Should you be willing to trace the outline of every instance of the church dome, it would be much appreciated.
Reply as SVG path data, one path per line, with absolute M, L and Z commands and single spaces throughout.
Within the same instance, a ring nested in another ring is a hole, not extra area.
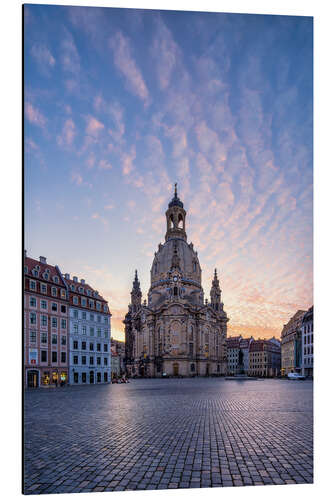
M 162 245 L 161 243 L 159 246 L 158 252 L 156 252 L 151 270 L 151 283 L 153 284 L 167 277 L 168 272 L 171 270 L 173 262 L 173 257 L 175 253 L 175 248 L 179 261 L 179 269 L 184 279 L 192 280 L 201 286 L 201 270 L 199 260 L 197 254 L 193 248 L 193 244 L 188 244 L 184 239 L 178 238 L 170 238 Z

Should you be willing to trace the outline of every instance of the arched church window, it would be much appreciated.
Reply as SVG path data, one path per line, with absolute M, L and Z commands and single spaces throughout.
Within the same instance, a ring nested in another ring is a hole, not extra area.
M 179 214 L 178 217 L 178 227 L 182 229 L 184 228 L 184 222 L 182 214 Z
M 196 261 L 193 261 L 193 272 L 196 272 L 197 268 Z
M 193 341 L 193 337 L 194 333 L 193 326 L 191 326 L 190 331 L 190 340 Z
M 171 214 L 170 218 L 171 228 L 174 228 L 175 226 L 173 215 Z

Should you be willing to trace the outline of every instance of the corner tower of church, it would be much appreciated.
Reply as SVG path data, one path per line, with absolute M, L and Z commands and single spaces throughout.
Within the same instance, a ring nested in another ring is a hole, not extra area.
M 124 321 L 126 345 L 126 368 L 129 376 L 159 377 L 165 374 L 171 376 L 222 375 L 226 374 L 226 337 L 228 320 L 221 297 L 221 292 L 216 268 L 210 293 L 211 302 L 204 302 L 204 293 L 201 283 L 202 274 L 197 252 L 195 251 L 192 243 L 188 243 L 185 229 L 186 212 L 177 192 L 177 184 L 175 184 L 174 195 L 166 211 L 166 231 L 164 244 L 160 243 L 155 253 L 151 269 L 151 282 L 148 294 L 148 303 L 141 304 L 142 296 L 136 270 L 131 295 L 131 303 Z

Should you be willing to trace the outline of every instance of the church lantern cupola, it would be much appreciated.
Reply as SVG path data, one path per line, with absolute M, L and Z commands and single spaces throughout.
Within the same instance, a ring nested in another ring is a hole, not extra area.
M 167 227 L 167 231 L 165 236 L 165 240 L 167 241 L 172 238 L 179 238 L 187 240 L 187 236 L 185 230 L 185 226 L 186 212 L 183 206 L 182 201 L 178 198 L 177 189 L 177 182 L 175 185 L 175 190 L 173 199 L 169 202 L 168 209 L 166 212 Z

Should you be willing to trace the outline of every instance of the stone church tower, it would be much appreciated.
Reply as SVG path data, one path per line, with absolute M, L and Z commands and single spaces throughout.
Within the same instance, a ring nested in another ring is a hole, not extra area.
M 194 249 L 192 243 L 187 243 L 186 224 L 186 212 L 182 202 L 178 197 L 176 184 L 175 192 L 166 212 L 166 225 L 165 244 L 159 244 L 158 250 L 155 254 L 151 269 L 151 284 L 148 294 L 148 303 L 141 304 L 142 295 L 136 270 L 131 295 L 131 304 L 124 320 L 126 345 L 126 368 L 129 376 L 136 375 L 150 377 L 160 377 L 164 374 L 173 376 L 218 375 L 227 374 L 226 340 L 228 319 L 221 300 L 221 289 L 215 268 L 210 295 L 211 301 L 204 301 L 204 293 L 201 283 L 201 269 L 197 253 Z

